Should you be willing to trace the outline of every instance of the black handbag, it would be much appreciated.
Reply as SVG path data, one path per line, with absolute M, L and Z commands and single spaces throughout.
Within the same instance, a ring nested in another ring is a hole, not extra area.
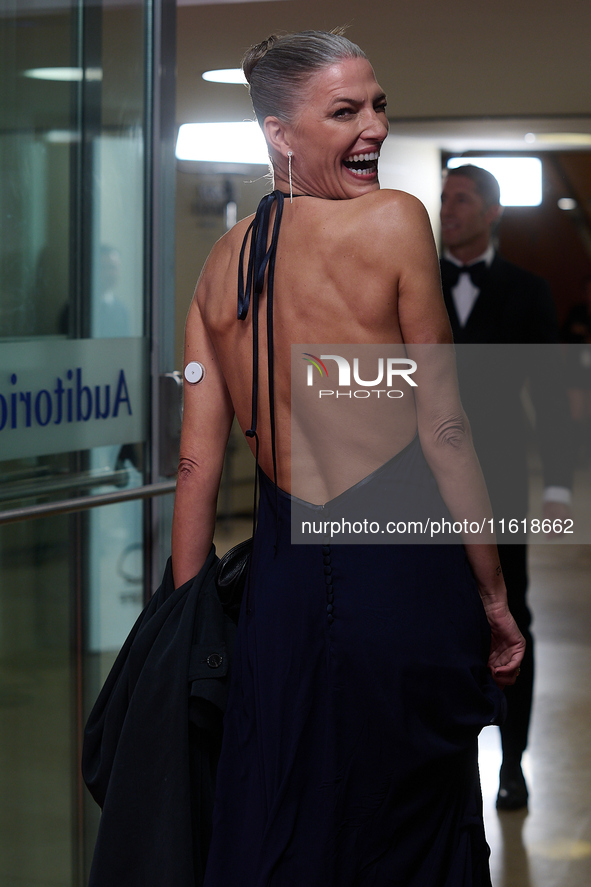
M 225 612 L 233 622 L 237 624 L 242 600 L 246 584 L 249 565 L 253 547 L 253 538 L 250 537 L 230 549 L 219 561 L 216 568 L 215 581 L 218 597 Z

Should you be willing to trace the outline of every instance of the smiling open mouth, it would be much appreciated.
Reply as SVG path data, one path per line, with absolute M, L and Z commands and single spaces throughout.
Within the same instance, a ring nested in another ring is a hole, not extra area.
M 372 176 L 377 173 L 379 152 L 371 152 L 369 153 L 353 155 L 343 161 L 344 166 L 351 172 L 360 177 L 367 176 Z

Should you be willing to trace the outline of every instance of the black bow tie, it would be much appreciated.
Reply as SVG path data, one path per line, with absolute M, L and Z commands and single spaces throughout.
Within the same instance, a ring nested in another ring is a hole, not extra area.
M 485 261 L 480 261 L 470 265 L 459 266 L 452 262 L 446 259 L 441 259 L 441 266 L 442 282 L 445 287 L 450 289 L 454 288 L 458 282 L 459 278 L 462 273 L 468 273 L 474 286 L 480 290 L 484 282 L 487 270 L 487 265 Z

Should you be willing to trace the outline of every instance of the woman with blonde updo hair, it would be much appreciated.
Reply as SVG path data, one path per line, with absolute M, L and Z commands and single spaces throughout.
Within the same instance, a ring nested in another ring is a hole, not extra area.
M 247 53 L 243 62 L 254 108 L 268 145 L 276 189 L 262 201 L 255 216 L 240 222 L 216 244 L 201 274 L 186 324 L 185 362 L 202 364 L 201 382 L 186 381 L 181 451 L 173 530 L 173 571 L 177 588 L 199 571 L 210 552 L 225 445 L 235 415 L 258 462 L 260 492 L 254 544 L 239 622 L 217 779 L 213 832 L 205 876 L 207 887 L 489 887 L 488 853 L 483 826 L 477 760 L 478 731 L 503 716 L 502 687 L 515 681 L 525 645 L 510 614 L 495 544 L 444 531 L 445 525 L 489 525 L 490 509 L 455 382 L 450 330 L 440 288 L 437 257 L 426 212 L 418 200 L 403 192 L 379 189 L 379 153 L 388 131 L 386 98 L 364 53 L 340 33 L 306 32 L 267 39 Z

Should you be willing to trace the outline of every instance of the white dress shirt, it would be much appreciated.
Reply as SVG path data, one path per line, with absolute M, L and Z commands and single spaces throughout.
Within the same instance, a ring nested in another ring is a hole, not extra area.
M 468 318 L 473 308 L 480 291 L 473 283 L 468 272 L 464 271 L 460 275 L 457 283 L 451 290 L 458 319 L 461 326 L 465 326 Z M 466 264 L 466 268 L 479 262 L 484 261 L 488 267 L 492 263 L 495 253 L 493 245 L 489 245 L 486 251 L 480 256 Z M 464 267 L 464 263 L 460 261 L 452 255 L 450 251 L 446 249 L 443 254 L 445 259 L 459 267 Z

